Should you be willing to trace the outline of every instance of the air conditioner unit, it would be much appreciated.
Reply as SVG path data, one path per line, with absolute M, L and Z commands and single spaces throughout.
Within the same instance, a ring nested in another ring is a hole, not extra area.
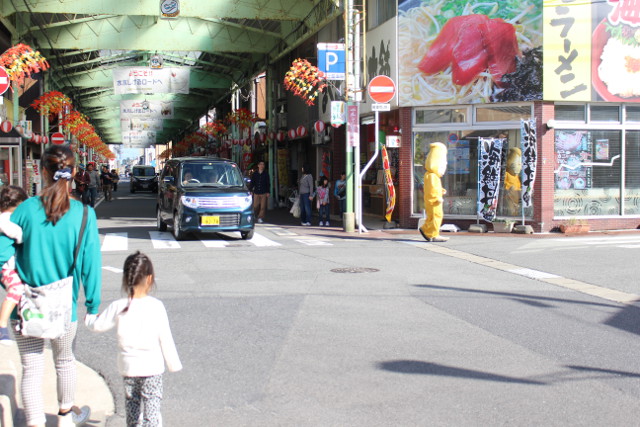
M 330 130 L 331 132 L 331 127 L 325 127 L 325 128 L 322 132 L 318 132 L 314 127 L 313 132 L 312 144 L 315 145 L 321 145 L 329 143 L 331 141 Z

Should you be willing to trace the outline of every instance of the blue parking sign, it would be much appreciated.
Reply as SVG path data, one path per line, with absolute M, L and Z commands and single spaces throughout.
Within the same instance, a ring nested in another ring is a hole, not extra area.
M 324 73 L 327 80 L 345 80 L 346 71 L 345 48 L 344 43 L 318 43 L 318 69 Z

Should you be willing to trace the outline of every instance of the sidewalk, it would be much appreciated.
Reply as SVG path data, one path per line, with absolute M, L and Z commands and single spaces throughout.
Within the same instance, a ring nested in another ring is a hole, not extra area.
M 0 427 L 25 426 L 26 422 L 21 407 L 21 400 L 19 388 L 21 377 L 21 364 L 17 347 L 14 342 L 11 346 L 0 345 Z M 77 378 L 76 405 L 80 406 L 87 405 L 91 407 L 91 416 L 87 425 L 96 426 L 105 426 L 107 418 L 114 414 L 114 405 L 113 398 L 109 389 L 102 377 L 82 363 L 77 362 Z M 45 371 L 43 385 L 43 393 L 47 420 L 46 427 L 54 427 L 58 425 L 58 409 L 56 387 L 56 377 L 50 348 L 45 348 Z

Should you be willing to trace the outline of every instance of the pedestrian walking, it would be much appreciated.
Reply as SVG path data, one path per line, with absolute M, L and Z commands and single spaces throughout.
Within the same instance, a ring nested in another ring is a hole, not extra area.
M 304 226 L 310 226 L 312 212 L 311 211 L 311 202 L 314 197 L 314 184 L 313 177 L 307 164 L 304 164 L 301 170 L 301 174 L 302 176 L 299 182 L 300 205 L 301 211 L 301 224 Z
M 270 193 L 270 179 L 269 175 L 265 170 L 265 164 L 263 160 L 258 163 L 258 170 L 251 175 L 250 189 L 253 195 L 253 199 L 254 213 L 257 217 L 258 223 L 263 223 L 267 207 L 268 200 Z
M 112 169 L 111 172 L 113 187 L 113 192 L 116 192 L 118 187 L 119 177 L 119 176 L 116 169 Z
M 113 179 L 111 174 L 107 166 L 103 166 L 100 176 L 100 179 L 104 196 L 106 202 L 112 202 L 112 197 Z
M 329 181 L 327 177 L 324 175 L 320 177 L 319 184 L 316 191 L 316 195 L 317 205 L 319 212 L 319 226 L 330 226 L 330 186 Z
M 100 243 L 95 212 L 70 196 L 69 191 L 75 167 L 74 153 L 67 146 L 55 145 L 44 151 L 41 159 L 44 187 L 39 196 L 27 199 L 16 208 L 10 219 L 23 229 L 23 242 L 19 250 L 15 251 L 14 240 L 6 236 L 0 236 L 0 266 L 14 255 L 17 268 L 24 283 L 34 288 L 67 280 L 72 281 L 71 319 L 63 335 L 50 340 L 57 380 L 57 390 L 59 409 L 58 425 L 65 426 L 84 423 L 90 417 L 90 410 L 87 406 L 80 408 L 74 405 L 76 386 L 76 364 L 73 347 L 77 326 L 77 302 L 83 292 L 87 312 L 93 314 L 99 311 L 102 273 Z M 22 369 L 21 384 L 22 401 L 28 426 L 44 427 L 46 421 L 42 391 L 44 368 L 45 339 L 23 335 L 14 328 L 20 325 L 14 311 L 11 322 L 21 360 Z
M 119 351 L 117 360 L 118 368 L 124 379 L 126 410 L 126 426 L 158 426 L 160 422 L 160 409 L 163 393 L 162 375 L 165 369 L 165 362 L 170 372 L 180 371 L 182 367 L 172 336 L 165 307 L 161 301 L 149 295 L 155 284 L 152 261 L 144 254 L 139 251 L 127 257 L 123 269 L 122 289 L 128 297 L 119 299 L 110 304 L 104 312 L 97 316 L 88 315 L 85 320 L 86 327 L 97 332 L 104 332 L 116 326 Z M 142 424 L 137 424 L 142 410 Z
M 346 173 L 342 172 L 339 179 L 335 181 L 334 196 L 338 199 L 338 203 L 340 211 L 340 218 L 346 211 Z
M 89 195 L 88 188 L 90 181 L 90 177 L 88 173 L 85 169 L 85 164 L 78 164 L 78 170 L 74 176 L 74 180 L 76 187 L 76 195 L 84 204 L 88 204 L 89 199 Z
M 90 206 L 94 207 L 97 200 L 98 190 L 98 186 L 100 182 L 100 176 L 97 170 L 95 170 L 95 163 L 92 162 L 87 164 L 87 172 L 89 176 L 89 183 L 87 187 L 88 196 L 87 197 L 87 201 Z
M 17 272 L 15 266 L 15 257 L 12 256 L 2 267 L 2 283 L 7 292 L 7 294 L 0 308 L 0 343 L 5 344 L 11 344 L 11 339 L 8 327 L 11 314 L 19 302 L 24 292 L 24 285 Z M 0 190 L 0 226 L 0 232 L 6 236 L 12 239 L 18 244 L 22 244 L 22 231 L 21 227 L 10 221 L 11 215 L 18 205 L 28 198 L 27 194 L 21 187 L 5 185 Z

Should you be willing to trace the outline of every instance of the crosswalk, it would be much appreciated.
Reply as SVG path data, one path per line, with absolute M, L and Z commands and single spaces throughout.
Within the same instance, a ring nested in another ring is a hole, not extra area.
M 640 249 L 640 235 L 633 234 L 631 235 L 609 235 L 593 237 L 552 238 L 547 238 L 531 241 L 517 250 L 519 253 L 545 251 L 549 250 L 554 251 L 561 251 L 602 247 L 629 249 Z
M 260 248 L 271 247 L 278 247 L 291 245 L 310 246 L 334 246 L 329 238 L 314 236 L 302 236 L 292 231 L 275 227 L 267 230 L 270 234 L 276 236 L 280 240 L 275 240 L 255 231 L 253 238 L 249 240 L 243 240 L 231 233 L 227 234 L 222 233 L 218 236 L 199 236 L 202 238 L 183 241 L 177 241 L 170 232 L 151 231 L 123 232 L 112 232 L 101 234 L 101 252 L 105 253 L 126 251 L 138 249 L 143 250 L 174 250 L 186 247 L 194 247 L 194 244 L 207 249 L 220 249 L 238 247 L 256 247 Z

